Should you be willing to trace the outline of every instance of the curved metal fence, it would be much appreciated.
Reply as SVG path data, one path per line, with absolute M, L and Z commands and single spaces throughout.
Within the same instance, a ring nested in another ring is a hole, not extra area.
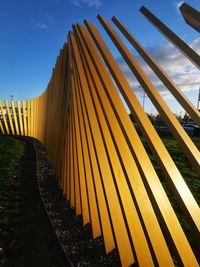
M 179 207 L 185 215 L 193 232 L 193 237 L 200 243 L 200 213 L 199 206 L 165 146 L 137 98 L 133 90 L 98 30 L 94 25 L 85 20 L 85 25 L 73 25 L 73 32 L 68 32 L 68 40 L 60 51 L 48 85 L 44 93 L 37 98 L 24 101 L 11 102 L 5 101 L 5 106 L 0 100 L 0 129 L 2 134 L 29 136 L 39 139 L 46 148 L 56 174 L 57 180 L 64 194 L 77 215 L 82 215 L 83 224 L 91 223 L 93 237 L 103 236 L 106 253 L 117 248 L 123 266 L 129 266 L 134 263 L 140 266 L 174 266 L 175 264 L 187 266 L 199 266 L 197 258 L 183 230 L 176 214 L 147 152 L 124 104 L 126 103 L 140 131 L 147 143 L 165 177 L 169 187 Z M 102 17 L 98 16 L 100 22 L 134 75 L 156 108 L 193 167 L 200 175 L 200 152 L 167 105 L 132 53 L 128 49 L 111 23 Z M 199 113 L 176 84 L 172 80 L 155 60 L 115 16 L 112 21 L 128 40 L 194 121 L 200 127 L 200 117 Z M 149 10 L 142 6 L 141 12 L 199 68 L 199 55 L 156 18 Z

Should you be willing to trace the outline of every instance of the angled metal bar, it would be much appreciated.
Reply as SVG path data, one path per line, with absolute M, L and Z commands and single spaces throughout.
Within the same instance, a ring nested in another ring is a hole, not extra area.
M 116 108 L 114 108 L 115 112 L 118 116 L 118 120 L 121 120 L 121 127 L 124 127 L 123 131 L 124 135 L 126 135 L 130 142 L 129 146 L 132 146 L 132 150 L 136 160 L 137 164 L 141 164 L 143 170 L 142 171 L 146 177 L 142 178 L 147 180 L 149 184 L 150 190 L 147 191 L 153 191 L 154 197 L 158 203 L 165 203 L 162 208 L 159 204 L 162 214 L 161 217 L 164 216 L 164 224 L 166 223 L 171 231 L 171 235 L 175 240 L 174 242 L 178 244 L 180 240 L 181 235 L 184 241 L 188 245 L 181 228 L 173 211 L 164 191 L 154 170 L 153 169 L 148 157 L 134 128 L 133 125 L 128 116 L 116 90 L 113 86 L 111 82 L 111 79 L 108 74 L 104 71 L 105 67 L 98 60 L 98 64 L 96 63 L 96 67 L 101 75 L 100 79 L 106 83 L 106 79 L 110 81 L 110 83 L 107 82 L 107 93 L 112 101 L 112 106 Z M 90 23 L 86 22 L 87 26 L 90 30 L 90 32 L 93 36 L 93 37 L 98 39 L 99 43 L 98 47 L 105 48 L 105 44 L 98 34 L 98 32 L 94 26 Z M 94 60 L 94 65 L 96 61 L 97 62 L 96 55 L 93 53 L 92 44 L 87 36 L 86 31 L 82 30 L 85 41 L 87 45 L 88 52 L 90 51 L 91 58 L 95 59 Z M 174 220 L 173 226 L 177 225 L 177 229 L 175 232 L 171 227 L 172 220 Z M 114 128 L 118 136 L 120 131 L 119 129 L 118 131 L 116 125 Z M 128 161 L 128 154 L 126 151 L 125 155 L 128 162 L 131 162 L 130 158 Z M 108 59 L 111 65 L 113 64 L 111 56 Z M 98 79 L 92 73 L 91 75 L 95 81 Z M 123 80 L 119 72 L 116 74 Z M 165 214 L 166 208 L 166 204 L 168 212 Z M 107 112 L 111 115 L 111 110 Z M 90 62 L 88 69 L 90 68 L 91 64 Z M 103 100 L 103 104 L 107 101 Z M 180 234 L 176 234 L 178 230 Z M 184 251 L 181 247 L 180 250 Z M 114 72 L 113 68 L 111 72 Z M 106 108 L 108 110 L 108 104 Z M 160 194 L 162 191 L 162 197 Z M 169 216 L 169 212 L 172 214 Z M 114 120 L 113 117 L 112 115 L 112 120 Z M 156 189 L 157 185 L 159 187 Z M 113 67 L 116 69 L 116 66 Z M 125 148 L 125 145 L 122 146 Z M 157 250 L 160 251 L 160 248 Z M 120 140 L 122 141 L 122 137 Z M 137 152 L 140 151 L 140 153 Z
M 89 212 L 86 189 L 85 178 L 82 171 L 80 171 L 80 167 L 78 157 L 78 153 L 80 153 L 80 137 L 77 132 L 80 129 L 77 129 L 77 116 L 75 102 L 74 98 L 75 98 L 74 94 L 75 86 L 74 70 L 73 70 L 70 77 L 71 81 L 71 90 L 72 92 L 71 97 L 72 127 L 71 131 L 72 131 L 73 162 L 74 184 L 74 190 L 75 206 L 76 214 L 83 214 L 83 223 L 84 225 L 89 222 Z M 70 57 L 70 61 L 69 63 L 72 69 L 74 69 L 73 65 L 73 61 L 72 57 Z M 79 138 L 79 143 L 77 139 L 77 138 Z M 82 177 L 79 176 L 82 175 Z
M 77 115 L 75 118 L 75 112 L 74 93 L 75 88 L 74 79 L 73 62 L 73 58 L 70 57 L 70 66 L 72 71 L 71 74 L 72 83 L 71 81 L 72 89 L 72 99 L 73 115 L 72 119 L 75 124 L 75 129 L 77 154 L 78 166 L 79 170 L 80 186 L 81 201 L 82 209 L 83 223 L 84 225 L 90 222 L 90 213 L 88 204 L 88 196 L 86 180 L 86 174 L 84 162 L 84 157 L 82 149 L 82 145 L 81 134 L 78 120 Z M 70 50 L 72 49 L 71 46 L 71 41 L 69 45 L 70 46 Z M 72 33 L 69 35 L 72 36 Z
M 33 114 L 34 112 L 33 117 L 34 118 L 33 121 L 34 122 L 33 129 L 33 135 L 35 139 L 36 137 L 36 122 L 37 124 L 36 119 L 36 98 L 34 98 L 33 103 Z
M 56 94 L 55 101 L 56 99 L 55 106 L 56 104 L 55 110 L 56 108 L 57 113 L 56 115 L 58 119 L 56 119 L 55 124 L 56 124 L 55 131 L 55 143 L 54 147 L 55 153 L 55 164 L 56 168 L 55 169 L 57 175 L 58 183 L 60 179 L 60 152 L 61 148 L 60 144 L 62 140 L 61 136 L 63 131 L 60 131 L 62 120 L 61 121 L 62 113 L 62 108 L 64 104 L 64 87 L 62 81 L 64 80 L 62 79 L 63 73 L 63 58 L 65 55 L 63 48 L 62 50 L 61 48 L 60 52 L 58 64 L 57 75 L 57 79 L 56 77 L 57 83 Z
M 89 154 L 92 167 L 93 177 L 94 177 L 94 181 L 97 197 L 98 206 L 101 222 L 101 224 L 103 236 L 105 247 L 106 253 L 108 253 L 114 249 L 115 245 L 111 226 L 108 212 L 108 208 L 106 202 L 106 196 L 104 195 L 104 191 L 103 187 L 101 174 L 99 168 L 97 151 L 95 151 L 94 138 L 95 138 L 89 125 L 88 117 L 87 116 L 82 97 L 81 90 L 78 90 L 78 86 L 75 91 L 77 99 L 77 103 L 79 103 L 78 108 L 79 106 L 79 111 L 80 117 L 82 113 L 83 115 L 82 117 L 83 121 L 85 130 L 90 154 Z
M 82 204 L 81 198 L 81 194 L 80 189 L 81 191 L 80 183 L 80 179 L 82 179 L 82 177 L 80 177 L 79 168 L 79 164 L 77 155 L 78 151 L 77 136 L 75 122 L 75 114 L 74 110 L 73 111 L 73 116 L 72 121 L 73 125 L 72 130 L 72 138 L 73 154 L 73 158 L 74 176 L 74 183 L 75 201 L 75 207 L 76 215 L 80 215 L 83 208 L 84 208 L 84 204 Z M 86 223 L 85 216 L 85 214 L 83 218 L 84 224 Z M 75 110 L 74 103 L 73 104 L 73 108 Z M 72 102 L 74 97 L 72 95 Z M 85 212 L 83 211 L 82 213 L 84 214 Z M 86 203 L 87 205 L 87 202 Z
M 66 101 L 66 106 L 67 130 L 67 144 L 66 166 L 66 180 L 64 184 L 64 192 L 66 192 L 66 197 L 68 201 L 70 198 L 70 174 L 69 176 L 70 170 L 70 161 L 69 163 L 70 157 L 70 125 L 69 121 L 70 117 L 70 112 L 71 94 L 71 88 L 70 67 L 70 63 L 69 65 L 70 59 L 70 53 L 69 46 L 67 47 L 68 51 L 68 54 L 69 58 L 68 63 L 67 74 L 68 78 L 66 87 L 67 93 Z
M 34 121 L 33 114 L 33 99 L 31 99 L 30 102 L 30 107 L 31 105 L 30 110 L 30 115 L 31 117 L 30 122 L 31 120 L 30 129 L 30 136 L 33 137 L 33 119 Z
M 10 110 L 10 106 L 9 108 L 8 102 L 9 101 L 5 100 L 5 105 L 7 113 L 8 118 L 11 131 L 12 135 L 16 134 L 15 133 L 14 126 L 13 125 L 13 121 L 11 117 Z
M 26 101 L 27 105 L 27 132 L 28 136 L 32 135 L 29 133 L 31 133 L 30 129 L 31 125 L 31 120 L 30 116 L 31 118 L 31 113 L 30 108 L 31 110 L 30 101 L 31 100 L 28 100 Z M 42 126 L 41 128 L 43 128 Z
M 75 128 L 75 136 L 76 138 L 75 143 L 76 141 L 77 154 L 79 173 L 80 182 L 81 202 L 82 208 L 83 224 L 85 225 L 91 221 L 91 215 L 89 207 L 90 204 L 88 198 L 88 191 L 87 184 L 86 179 L 87 181 L 86 175 L 87 175 L 85 170 L 84 157 L 83 151 L 82 142 L 79 124 L 77 114 L 75 109 L 76 109 L 74 98 L 74 92 L 75 88 L 74 79 L 72 82 L 72 93 L 73 117 L 73 121 Z
M 184 3 L 179 7 L 181 8 L 179 8 L 182 15 L 187 24 L 188 24 L 193 28 L 200 33 L 200 12 L 195 9 L 186 3 Z
M 17 101 L 18 116 L 19 123 L 20 135 L 24 135 L 24 129 L 22 120 L 21 105 L 20 101 Z
M 0 126 L 1 132 L 4 136 L 5 134 L 5 133 L 2 123 L 1 118 L 0 120 Z
M 99 214 L 97 204 L 97 200 L 96 193 L 94 185 L 92 169 L 91 162 L 89 156 L 89 152 L 87 144 L 86 135 L 82 117 L 80 113 L 79 114 L 79 109 L 80 103 L 77 102 L 77 97 L 76 99 L 75 91 L 78 86 L 77 75 L 74 75 L 74 90 L 72 91 L 73 95 L 74 104 L 75 112 L 75 121 L 77 120 L 79 124 L 79 126 L 81 141 L 83 157 L 85 173 L 88 199 L 92 228 L 93 238 L 95 238 L 101 235 L 101 232 Z
M 109 136 L 106 132 L 106 127 L 109 127 L 112 141 L 114 141 L 114 145 L 121 163 L 123 170 L 117 165 L 117 160 L 114 156 L 114 148 L 110 147 L 110 158 L 115 176 L 116 185 L 117 185 L 122 203 L 127 203 L 123 207 L 136 253 L 138 261 L 142 264 L 146 264 L 141 262 L 144 258 L 140 255 L 141 249 L 146 256 L 148 256 L 149 249 L 147 243 L 145 235 L 142 229 L 140 220 L 143 220 L 143 225 L 145 225 L 147 233 L 156 256 L 160 264 L 173 265 L 169 252 L 156 218 L 146 191 L 135 162 L 119 124 L 111 105 L 104 90 L 101 80 L 105 82 L 105 86 L 111 90 L 113 86 L 110 78 L 110 84 L 107 79 L 104 71 L 104 75 L 100 76 L 100 72 L 104 69 L 105 72 L 107 70 L 100 60 L 100 57 L 96 56 L 94 44 L 92 46 L 92 40 L 86 37 L 88 34 L 83 27 L 79 26 L 79 28 L 82 33 L 82 37 L 88 50 L 83 52 L 88 62 L 85 69 L 90 71 L 88 77 L 93 77 L 93 82 L 95 86 L 96 95 L 93 88 L 91 91 L 94 102 L 100 113 L 101 107 L 105 117 L 105 121 L 103 118 L 103 114 L 99 117 L 105 137 L 106 146 L 108 147 Z M 114 94 L 112 89 L 110 96 L 113 101 L 116 101 L 118 105 L 118 112 L 123 114 L 123 120 L 130 119 L 120 99 L 119 95 Z M 160 250 L 166 257 L 159 259 Z M 140 236 L 140 240 L 134 236 L 136 232 Z M 150 264 L 151 260 L 146 257 L 146 263 Z M 152 223 L 154 224 L 154 231 L 151 235 Z M 89 50 L 91 52 L 90 59 L 88 54 Z M 136 213 L 140 213 L 140 217 L 138 218 Z M 148 210 L 148 215 L 146 218 L 146 210 Z M 132 133 L 132 138 L 134 139 L 134 133 Z M 93 65 L 96 64 L 96 71 Z M 158 242 L 160 246 L 156 248 Z M 95 63 L 91 62 L 93 58 Z M 166 262 L 162 264 L 163 259 Z M 142 202 L 139 201 L 143 198 Z M 135 214 L 135 209 L 137 210 Z
M 172 94 L 180 104 L 193 119 L 198 125 L 200 128 L 200 113 L 196 108 L 184 94 L 180 89 L 172 80 L 162 68 L 153 58 L 137 40 L 127 29 L 116 17 L 111 18 L 115 24 L 130 42 L 133 46 L 146 62 L 149 66 L 155 73 Z
M 71 165 L 70 162 L 71 158 L 70 155 L 71 157 L 71 153 L 70 136 L 70 115 L 68 118 L 68 134 L 67 139 L 68 137 L 67 142 L 67 165 L 66 182 L 66 190 L 65 188 L 66 192 L 66 196 L 67 200 L 70 200 L 71 184 L 70 175 L 71 171 L 70 169 Z
M 26 107 L 26 103 L 23 99 L 22 104 L 23 119 L 24 133 L 25 136 L 27 136 L 27 112 Z M 36 118 L 36 122 L 39 122 L 37 120 Z
M 165 122 L 168 126 L 174 136 L 183 149 L 183 150 L 190 161 L 200 175 L 200 153 L 199 151 L 171 111 L 155 88 L 152 83 L 139 64 L 130 52 L 126 47 L 118 35 L 109 22 L 104 19 L 100 16 L 97 17 L 110 37 L 113 41 L 116 46 L 127 63 L 129 67 L 153 103 Z
M 75 208 L 75 188 L 74 190 L 75 186 L 74 173 L 74 169 L 73 152 L 73 138 L 72 140 L 73 132 L 73 125 L 72 114 L 72 110 L 71 108 L 70 117 L 70 121 L 69 119 L 70 125 L 70 156 L 70 166 L 69 170 L 70 170 L 69 176 L 70 182 L 70 203 L 71 207 Z
M 155 129 L 151 123 L 136 97 L 131 87 L 125 78 L 123 74 L 98 31 L 95 26 L 90 23 L 86 21 L 87 27 L 101 54 L 107 65 L 127 104 L 139 126 L 148 143 L 148 144 L 158 161 L 160 166 L 165 174 L 171 187 L 181 206 L 190 220 L 191 224 L 196 229 L 198 235 L 200 227 L 199 208 L 180 173 L 177 168 L 165 147 Z M 142 170 L 147 178 L 150 174 L 151 166 L 147 163 L 143 164 L 145 159 L 142 156 L 141 161 L 141 165 L 143 165 Z M 130 128 L 129 121 L 125 121 L 123 114 L 121 114 L 124 125 L 125 133 Z M 131 132 L 126 135 L 131 137 L 130 140 L 132 147 L 134 147 L 135 137 L 133 142 L 132 134 L 133 130 L 129 130 Z M 135 154 L 139 157 L 138 150 L 138 144 L 136 147 Z M 151 177 L 156 177 L 152 172 Z M 155 186 L 152 187 L 152 193 L 155 188 Z M 156 195 L 154 192 L 153 194 L 155 197 Z M 164 157 L 165 161 L 162 161 Z M 111 91 L 109 89 L 108 93 Z
M 1 114 L 3 119 L 5 130 L 6 128 L 6 133 L 9 135 L 10 134 L 10 130 L 8 126 L 8 125 L 4 112 L 4 108 L 3 108 L 1 100 L 0 101 L 0 106 Z
M 194 64 L 197 68 L 200 68 L 200 56 L 188 45 L 182 40 L 171 30 L 155 16 L 146 8 L 143 5 L 140 9 L 140 11 L 156 28 L 173 44 Z
M 113 178 L 103 142 L 101 132 L 99 128 L 99 124 L 97 120 L 96 116 L 94 116 L 95 112 L 92 101 L 91 97 L 88 91 L 88 86 L 83 67 L 81 63 L 81 60 L 78 48 L 74 38 L 70 33 L 70 41 L 72 45 L 74 57 L 77 68 L 80 81 L 82 89 L 84 87 L 83 93 L 85 105 L 89 116 L 90 126 L 95 134 L 95 145 L 97 151 L 101 152 L 101 159 L 99 162 L 102 174 L 102 176 L 107 197 L 110 214 L 112 221 L 112 225 L 114 230 L 116 243 L 119 253 L 122 265 L 131 265 L 134 261 L 133 253 L 131 247 L 126 228 L 122 212 L 116 190 L 113 180 Z
M 68 122 L 67 124 L 66 132 L 65 143 L 64 155 L 63 162 L 64 165 L 63 170 L 63 182 L 62 186 L 63 194 L 68 201 L 69 199 L 69 195 L 68 191 L 69 187 L 68 182 L 68 178 L 67 174 L 69 166 L 68 167 L 69 157 L 69 137 L 68 130 L 69 126 L 68 128 Z
M 60 131 L 59 134 L 59 142 L 58 147 L 59 145 L 58 164 L 58 177 L 60 177 L 60 178 L 59 182 L 62 183 L 63 179 L 63 160 L 65 151 L 64 151 L 66 140 L 67 119 L 67 111 L 66 107 L 67 99 L 67 89 L 66 91 L 67 86 L 68 72 L 67 74 L 68 62 L 68 52 L 67 43 L 65 43 L 63 47 L 62 60 L 60 81 L 61 95 L 62 102 L 61 106 L 60 121 L 60 129 L 63 129 L 63 131 Z
M 15 105 L 13 100 L 12 99 L 11 104 L 13 117 L 14 121 L 16 134 L 19 135 L 19 129 L 18 122 L 16 114 Z

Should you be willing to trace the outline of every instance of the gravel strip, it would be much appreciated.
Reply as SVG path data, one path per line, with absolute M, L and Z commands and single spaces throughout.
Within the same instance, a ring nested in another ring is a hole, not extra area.
M 120 266 L 120 262 L 116 248 L 106 256 L 102 236 L 95 239 L 92 238 L 92 232 L 90 224 L 83 226 L 81 216 L 76 216 L 75 212 L 64 198 L 60 189 L 59 189 L 54 175 L 45 149 L 38 140 L 32 138 L 28 138 L 35 148 L 37 161 L 37 176 L 40 193 L 42 197 L 47 214 L 56 233 L 62 248 L 71 266 Z

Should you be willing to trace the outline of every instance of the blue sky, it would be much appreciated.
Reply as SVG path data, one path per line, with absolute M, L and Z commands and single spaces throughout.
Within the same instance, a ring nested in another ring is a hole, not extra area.
M 10 95 L 13 95 L 15 100 L 20 99 L 27 99 L 35 97 L 41 94 L 45 89 L 51 76 L 51 72 L 60 49 L 67 38 L 67 34 L 73 23 L 82 23 L 84 19 L 87 19 L 95 24 L 99 29 L 106 40 L 110 48 L 139 97 L 142 101 L 142 92 L 134 78 L 126 66 L 104 31 L 97 19 L 95 15 L 100 14 L 109 19 L 114 15 L 122 21 L 127 27 L 138 39 L 155 57 L 170 75 L 173 79 L 186 93 L 192 102 L 196 105 L 196 101 L 198 90 L 198 84 L 200 84 L 199 71 L 173 47 L 169 44 L 166 40 L 145 18 L 138 10 L 143 5 L 147 7 L 199 53 L 200 53 L 200 43 L 199 34 L 185 23 L 177 7 L 183 1 L 167 0 L 84 0 L 0 0 L 0 99 L 10 99 Z M 178 113 L 183 112 L 181 109 L 155 77 L 127 42 L 127 46 L 131 49 L 138 59 L 145 70 L 174 112 Z M 200 0 L 184 1 L 200 11 Z M 147 97 L 145 107 L 148 112 L 156 112 Z

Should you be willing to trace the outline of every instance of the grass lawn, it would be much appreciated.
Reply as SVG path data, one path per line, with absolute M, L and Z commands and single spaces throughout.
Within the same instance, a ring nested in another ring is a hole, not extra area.
M 12 211 L 12 201 L 13 197 L 10 195 L 15 192 L 15 188 L 16 190 L 19 185 L 18 182 L 15 178 L 15 171 L 17 167 L 19 161 L 23 154 L 23 147 L 22 143 L 18 140 L 10 136 L 1 136 L 0 134 L 0 225 L 3 221 L 7 220 L 10 216 Z
M 193 168 L 185 155 L 177 142 L 173 137 L 172 135 L 168 134 L 169 135 L 165 135 L 161 136 L 161 138 L 166 147 L 168 151 L 175 163 L 182 175 L 185 181 L 190 189 L 198 204 L 200 205 L 200 180 L 198 175 L 194 168 Z M 157 163 L 157 161 L 151 152 L 143 138 L 141 138 L 144 145 L 156 170 L 161 180 L 165 187 L 167 192 L 168 190 L 167 186 L 165 186 L 166 182 L 166 179 L 165 179 L 163 174 Z M 192 137 L 193 142 L 194 142 L 198 149 L 200 149 L 200 137 Z
M 12 205 L 13 199 L 13 195 L 19 191 L 20 181 L 15 178 L 15 171 L 18 165 L 18 163 L 24 152 L 24 148 L 22 143 L 18 140 L 8 136 L 0 136 L 0 231 L 1 229 L 1 223 L 5 223 L 6 220 L 10 218 L 13 212 Z M 184 179 L 191 191 L 198 204 L 200 205 L 200 180 L 198 175 L 189 162 L 182 150 L 172 136 L 170 134 L 161 136 L 164 143 L 176 164 Z M 180 208 L 178 203 L 175 197 L 174 197 L 166 179 L 161 170 L 155 158 L 148 147 L 143 137 L 141 139 L 158 175 L 165 190 L 174 209 L 185 232 L 194 250 L 198 251 L 198 244 L 194 238 L 194 234 L 185 216 Z M 200 150 L 200 137 L 192 137 L 193 141 Z
M 200 204 L 200 181 L 199 176 L 188 160 L 177 142 L 169 132 L 168 134 L 160 135 L 161 138 L 166 147 L 188 186 L 199 206 Z M 192 230 L 188 221 L 180 208 L 180 207 L 170 188 L 166 179 L 158 165 L 157 161 L 154 156 L 151 152 L 142 136 L 141 139 L 156 171 L 172 205 L 187 236 L 191 244 L 195 251 L 199 251 L 199 246 L 197 241 Z M 198 149 L 200 149 L 200 137 L 192 137 L 193 142 L 194 142 Z

